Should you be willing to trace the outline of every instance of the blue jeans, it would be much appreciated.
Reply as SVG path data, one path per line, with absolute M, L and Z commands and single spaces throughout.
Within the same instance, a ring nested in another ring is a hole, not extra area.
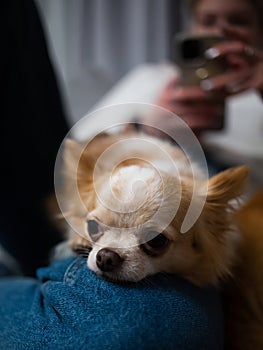
M 149 349 L 216 350 L 223 349 L 222 314 L 220 298 L 218 292 L 212 288 L 201 289 L 175 276 L 157 275 L 138 283 L 114 284 L 101 279 L 94 275 L 86 266 L 86 258 L 69 258 L 53 263 L 51 266 L 37 270 L 37 279 L 21 277 L 4 277 L 0 281 L 0 350 L 41 349 L 93 349 L 118 349 Z

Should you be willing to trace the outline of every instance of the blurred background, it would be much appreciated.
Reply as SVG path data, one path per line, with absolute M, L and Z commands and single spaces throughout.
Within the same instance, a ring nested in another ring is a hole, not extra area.
M 60 145 L 72 125 L 77 124 L 71 136 L 77 140 L 87 138 L 96 126 L 100 132 L 104 122 L 116 122 L 116 114 L 110 116 L 107 109 L 94 124 L 83 117 L 98 107 L 115 104 L 125 106 L 124 102 L 137 102 L 133 104 L 126 103 L 127 109 L 120 114 L 122 122 L 136 120 L 144 103 L 153 103 L 158 94 L 175 72 L 174 65 L 162 64 L 171 61 L 173 36 L 187 27 L 186 0 L 7 0 L 2 2 L 0 14 L 3 53 L 0 57 L 4 90 L 1 107 L 2 122 L 0 143 L 2 158 L 0 216 L 0 240 L 5 249 L 18 259 L 25 274 L 34 274 L 35 268 L 47 263 L 49 250 L 61 239 L 60 232 L 52 225 L 48 211 L 54 189 L 54 166 Z M 263 185 L 262 124 L 262 99 L 255 91 L 248 91 L 225 102 L 226 127 L 221 132 L 207 132 L 203 140 L 214 161 L 225 167 L 247 163 L 251 168 L 251 183 L 255 189 Z M 50 62 L 49 55 L 55 68 L 56 80 Z M 41 24 L 35 6 L 35 2 L 39 11 Z M 76 123 L 81 118 L 85 123 Z
M 173 34 L 184 28 L 185 21 L 184 0 L 36 0 L 44 27 L 52 60 L 56 70 L 67 111 L 71 124 L 83 117 L 110 88 L 122 77 L 135 66 L 148 62 L 162 62 L 170 59 L 172 54 L 171 46 Z

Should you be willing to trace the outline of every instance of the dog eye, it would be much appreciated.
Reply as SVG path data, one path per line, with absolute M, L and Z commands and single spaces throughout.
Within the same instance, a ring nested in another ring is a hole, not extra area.
M 149 234 L 151 237 L 156 236 L 148 241 L 147 240 L 147 245 L 156 250 L 161 249 L 163 249 L 168 244 L 169 240 L 164 234 L 152 231 Z
M 88 233 L 91 235 L 95 235 L 99 233 L 100 231 L 98 222 L 94 220 L 88 220 L 87 223 L 88 229 Z

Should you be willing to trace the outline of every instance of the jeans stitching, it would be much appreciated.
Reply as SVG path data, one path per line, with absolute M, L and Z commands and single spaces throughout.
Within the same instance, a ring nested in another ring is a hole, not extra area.
M 81 267 L 85 264 L 85 259 L 81 258 L 82 257 L 77 257 L 69 266 L 66 271 L 64 277 L 63 281 L 65 284 L 72 285 L 75 283 L 75 280 L 77 276 L 80 271 Z

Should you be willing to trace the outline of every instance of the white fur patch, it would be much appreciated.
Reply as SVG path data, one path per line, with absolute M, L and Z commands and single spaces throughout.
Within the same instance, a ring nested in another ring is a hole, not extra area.
M 142 167 L 135 165 L 130 165 L 119 169 L 108 179 L 105 182 L 99 190 L 98 193 L 99 202 L 106 208 L 113 210 L 111 211 L 126 212 L 134 211 L 143 206 L 147 199 L 150 193 L 152 193 L 162 186 L 162 176 L 154 168 Z
M 120 199 L 125 202 L 129 202 L 137 196 L 141 197 L 146 195 L 147 191 L 147 187 L 153 182 L 161 182 L 157 172 L 153 168 L 142 167 L 135 165 L 130 165 L 132 166 L 127 166 L 119 169 L 111 178 L 111 184 L 113 192 L 114 193 L 122 194 Z

